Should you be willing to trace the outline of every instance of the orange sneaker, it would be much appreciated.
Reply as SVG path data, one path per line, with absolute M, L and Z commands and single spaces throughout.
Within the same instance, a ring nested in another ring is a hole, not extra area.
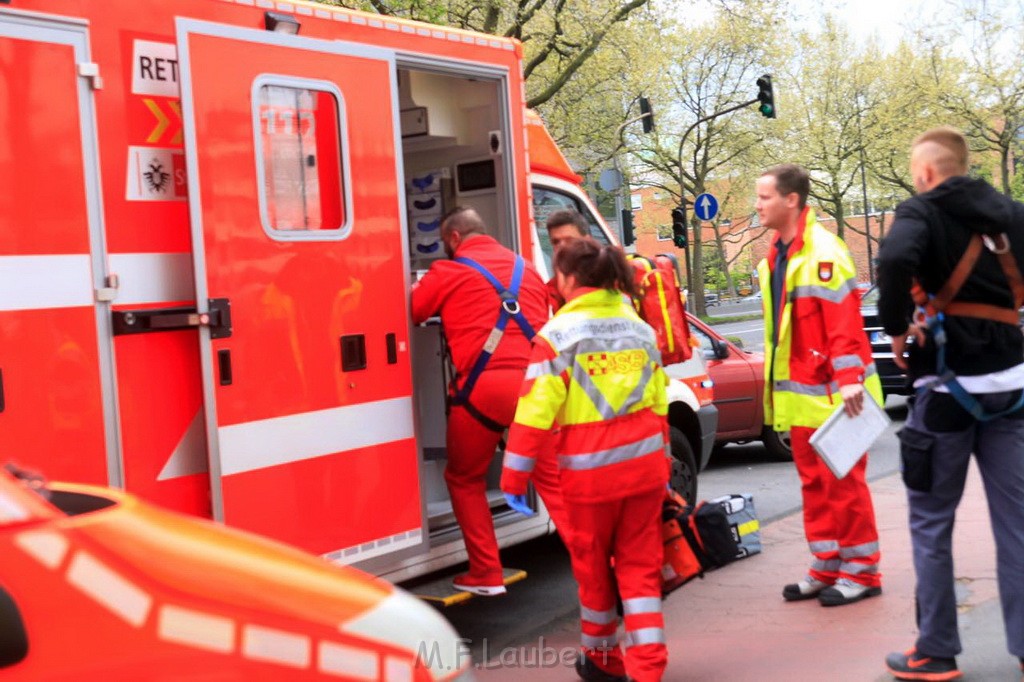
M 466 573 L 455 577 L 452 582 L 454 588 L 458 590 L 484 596 L 497 596 L 506 594 L 507 590 L 500 577 L 496 578 L 492 577 L 479 577 Z
M 963 675 L 958 669 L 955 658 L 943 658 L 931 657 L 918 653 L 915 648 L 903 653 L 895 653 L 889 654 L 886 660 L 887 669 L 897 680 L 923 680 L 931 682 L 939 682 L 958 679 Z

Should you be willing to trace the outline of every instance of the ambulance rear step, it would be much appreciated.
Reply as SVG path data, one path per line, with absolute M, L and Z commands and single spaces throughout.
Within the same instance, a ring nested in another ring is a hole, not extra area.
M 453 574 L 447 574 L 432 580 L 407 589 L 414 595 L 423 600 L 442 607 L 447 607 L 464 602 L 478 596 L 472 593 L 458 590 L 452 585 Z M 514 583 L 522 581 L 528 576 L 525 570 L 505 567 L 503 571 L 503 582 L 506 587 Z

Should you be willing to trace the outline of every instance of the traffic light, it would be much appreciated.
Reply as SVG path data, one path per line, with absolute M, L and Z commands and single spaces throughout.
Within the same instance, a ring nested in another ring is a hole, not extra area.
M 676 247 L 686 250 L 688 243 L 685 204 L 671 210 L 673 241 Z
M 655 129 L 653 114 L 649 100 L 645 97 L 639 97 L 639 106 L 642 117 L 642 128 L 644 133 L 651 133 Z
M 776 111 L 774 101 L 772 78 L 770 74 L 765 74 L 757 79 L 758 93 L 757 98 L 760 102 L 759 111 L 764 117 L 771 118 L 776 118 Z
M 634 243 L 635 239 L 633 217 L 632 211 L 624 209 L 621 212 L 621 222 L 623 242 L 622 246 L 628 246 Z

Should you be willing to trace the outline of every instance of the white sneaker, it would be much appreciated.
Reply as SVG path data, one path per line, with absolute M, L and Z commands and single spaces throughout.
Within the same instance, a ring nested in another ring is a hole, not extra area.
M 870 597 L 880 595 L 883 589 L 879 586 L 872 587 L 855 582 L 845 578 L 839 578 L 833 586 L 820 591 L 818 598 L 822 606 L 835 606 L 849 604 Z
M 783 596 L 786 601 L 794 601 L 811 599 L 815 597 L 826 588 L 830 586 L 829 584 L 809 576 L 805 576 L 800 582 L 786 585 L 783 590 Z

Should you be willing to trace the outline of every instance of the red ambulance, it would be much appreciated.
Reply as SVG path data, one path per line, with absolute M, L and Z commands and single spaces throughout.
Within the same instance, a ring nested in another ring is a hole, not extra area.
M 305 2 L 269 0 L 0 0 L 0 286 L 0 451 L 59 480 L 115 486 L 155 504 L 261 534 L 398 582 L 462 562 L 466 556 L 444 483 L 444 374 L 438 326 L 411 327 L 407 296 L 414 276 L 442 256 L 438 218 L 455 203 L 474 206 L 500 241 L 546 267 L 543 219 L 550 209 L 572 204 L 589 215 L 599 239 L 613 240 L 565 162 L 547 164 L 526 120 L 521 45 L 513 40 Z M 671 414 L 677 485 L 692 484 L 714 441 L 715 415 L 705 368 L 698 361 L 670 369 L 676 381 Z M 545 512 L 528 519 L 508 510 L 498 489 L 500 458 L 496 456 L 490 491 L 499 540 L 504 547 L 553 530 Z

